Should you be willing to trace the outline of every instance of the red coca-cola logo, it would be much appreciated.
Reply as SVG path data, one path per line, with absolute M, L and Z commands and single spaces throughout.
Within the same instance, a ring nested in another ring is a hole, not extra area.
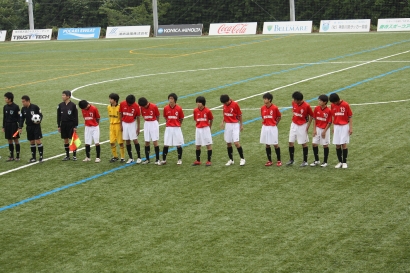
M 248 24 L 240 23 L 242 24 L 231 25 L 227 25 L 225 24 L 221 25 L 218 29 L 218 34 L 241 34 L 246 33 Z

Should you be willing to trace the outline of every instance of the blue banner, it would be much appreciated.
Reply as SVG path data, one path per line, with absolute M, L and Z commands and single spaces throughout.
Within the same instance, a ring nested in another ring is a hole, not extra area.
M 98 39 L 100 35 L 101 27 L 91 27 L 89 28 L 60 28 L 58 32 L 58 40 L 70 40 L 89 39 Z

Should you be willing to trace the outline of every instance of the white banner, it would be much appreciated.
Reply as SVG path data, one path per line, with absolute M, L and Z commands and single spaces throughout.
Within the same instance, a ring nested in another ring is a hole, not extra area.
M 31 30 L 13 30 L 12 34 L 11 41 L 32 41 L 51 40 L 52 34 L 52 29 L 35 29 Z
M 297 33 L 311 33 L 312 31 L 312 21 L 288 21 L 284 22 L 264 22 L 263 29 L 263 33 L 261 34 L 276 34 Z
M 0 42 L 4 42 L 6 38 L 7 31 L 6 30 L 2 30 L 1 32 L 0 30 Z
M 146 25 L 148 26 L 131 26 L 107 27 L 106 36 L 106 38 L 130 38 L 145 37 L 149 37 L 150 33 L 150 25 Z
M 209 35 L 245 35 L 256 34 L 257 24 L 256 22 L 253 22 L 249 23 L 224 23 L 210 24 Z
M 378 19 L 377 29 L 378 33 L 380 31 L 410 31 L 410 18 L 393 18 L 391 19 Z
M 320 31 L 318 32 L 369 32 L 370 30 L 370 23 L 371 25 L 370 19 L 360 19 L 356 20 L 321 20 L 320 25 Z

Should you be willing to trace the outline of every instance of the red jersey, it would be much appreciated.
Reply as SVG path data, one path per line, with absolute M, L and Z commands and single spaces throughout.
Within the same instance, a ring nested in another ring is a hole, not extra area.
M 340 104 L 336 104 L 332 103 L 331 106 L 331 111 L 333 118 L 333 123 L 336 125 L 345 125 L 349 123 L 349 119 L 353 114 L 351 110 L 350 105 L 346 102 L 342 100 L 341 99 Z
M 313 112 L 310 106 L 307 102 L 303 101 L 300 105 L 296 103 L 293 100 L 292 104 L 293 112 L 292 122 L 298 125 L 302 125 L 308 122 L 309 120 L 309 116 L 313 116 Z
M 223 108 L 224 122 L 229 123 L 237 123 L 239 120 L 240 116 L 242 116 L 242 113 L 240 108 L 237 102 L 231 100 L 230 104 L 228 105 L 223 104 Z
M 85 126 L 97 126 L 99 125 L 97 121 L 98 120 L 100 119 L 99 111 L 98 110 L 95 106 L 91 105 L 90 106 L 88 109 L 82 109 L 82 114 L 84 118 L 85 122 Z
M 195 121 L 196 121 L 196 128 L 202 128 L 210 126 L 210 121 L 214 120 L 213 119 L 213 115 L 210 109 L 206 107 L 204 107 L 201 111 L 199 108 L 195 108 L 193 112 L 193 116 Z
M 316 127 L 323 129 L 330 123 L 332 123 L 332 116 L 330 108 L 326 106 L 322 109 L 322 107 L 320 106 L 316 106 L 313 112 L 313 118 L 314 118 L 316 123 Z
M 126 101 L 124 101 L 120 103 L 120 110 L 119 110 L 122 115 L 122 121 L 126 122 L 127 123 L 131 123 L 135 121 L 136 117 L 141 115 L 140 110 L 140 108 L 137 103 L 134 103 L 130 106 L 128 105 Z
M 262 124 L 266 126 L 276 126 L 279 118 L 281 117 L 281 114 L 277 106 L 273 104 L 272 104 L 268 107 L 265 106 L 267 105 L 262 106 L 261 109 Z
M 145 121 L 156 121 L 157 119 L 160 115 L 158 108 L 155 104 L 151 103 L 149 103 L 148 106 L 148 108 L 144 107 L 140 107 L 141 109 L 141 114 Z
M 184 118 L 184 114 L 182 109 L 179 105 L 175 105 L 173 108 L 169 105 L 168 105 L 164 107 L 164 110 L 163 115 L 166 121 L 166 127 L 180 127 L 181 125 L 181 120 L 185 119 Z

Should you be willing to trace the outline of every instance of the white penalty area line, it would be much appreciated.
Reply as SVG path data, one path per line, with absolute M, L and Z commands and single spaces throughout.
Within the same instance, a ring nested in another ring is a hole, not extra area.
M 263 95 L 267 92 L 273 92 L 289 87 L 302 83 L 306 82 L 327 76 L 359 67 L 365 65 L 373 63 L 389 58 L 408 53 L 410 52 L 409 50 L 403 52 L 376 59 L 374 60 L 359 64 L 342 69 L 326 73 L 316 76 L 312 77 L 279 87 L 260 93 L 256 94 L 236 100 L 237 102 L 242 101 L 259 96 Z M 32 166 L 40 162 L 34 162 L 36 163 L 31 163 L 0 173 L 0 176 L 22 169 Z M 110 80 L 102 82 L 89 84 L 75 89 L 73 91 L 84 87 L 103 83 L 107 82 L 111 82 L 120 80 L 122 79 L 116 79 L 114 80 Z M 45 159 L 42 161 L 46 161 L 64 156 L 66 154 L 62 154 L 54 156 Z M 223 104 L 209 109 L 214 110 L 219 109 L 223 107 Z M 121 78 L 123 79 L 136 78 L 148 75 L 144 75 L 140 76 Z M 181 73 L 181 71 L 177 72 L 173 72 L 161 73 L 164 74 L 170 74 Z M 109 143 L 109 140 L 101 142 L 99 143 L 102 144 Z M 193 113 L 192 114 L 184 117 L 186 118 L 193 117 Z M 84 147 L 76 151 L 84 150 Z M 162 126 L 166 124 L 164 123 L 159 125 Z M 403 102 L 401 101 L 393 101 L 396 102 Z M 216 69 L 221 69 L 220 67 Z M 406 99 L 402 101 L 407 101 Z M 384 103 L 389 103 L 388 101 Z

